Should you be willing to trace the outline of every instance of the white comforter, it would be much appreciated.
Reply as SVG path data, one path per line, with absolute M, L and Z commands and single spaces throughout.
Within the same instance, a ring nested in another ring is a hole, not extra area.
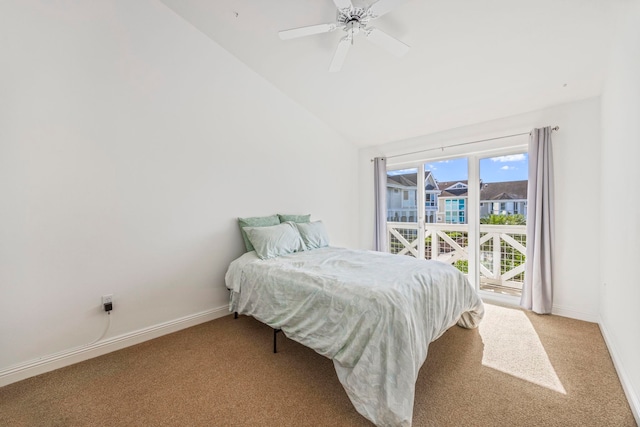
M 426 358 L 428 345 L 455 324 L 468 328 L 476 327 L 485 312 L 482 302 L 463 274 L 448 264 L 370 251 L 360 251 L 328 247 L 261 261 L 254 252 L 249 252 L 232 262 L 226 274 L 226 283 L 231 292 L 230 310 L 249 315 L 274 328 L 279 328 L 290 338 L 333 360 L 338 377 L 357 411 L 379 426 L 411 426 L 415 388 L 419 370 Z

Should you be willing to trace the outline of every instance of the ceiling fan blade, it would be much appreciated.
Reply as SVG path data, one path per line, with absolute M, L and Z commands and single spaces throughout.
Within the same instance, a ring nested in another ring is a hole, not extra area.
M 336 72 L 341 69 L 347 54 L 351 45 L 351 37 L 348 36 L 341 39 L 337 47 L 333 58 L 329 68 L 329 72 Z
M 375 3 L 369 7 L 368 12 L 373 19 L 377 18 L 389 12 L 395 8 L 406 2 L 406 0 L 380 0 Z
M 333 0 L 336 6 L 339 10 L 348 9 L 354 8 L 353 7 L 351 0 Z
M 365 32 L 367 39 L 391 53 L 399 57 L 407 53 L 410 47 L 401 41 L 390 36 L 386 33 L 376 28 L 372 27 Z
M 323 33 L 327 33 L 335 30 L 338 27 L 334 24 L 319 24 L 317 25 L 309 26 L 280 31 L 279 34 L 280 39 L 285 40 L 311 35 Z

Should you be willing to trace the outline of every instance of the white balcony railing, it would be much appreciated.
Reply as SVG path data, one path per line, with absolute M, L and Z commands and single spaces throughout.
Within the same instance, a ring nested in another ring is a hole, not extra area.
M 515 295 L 520 295 L 524 278 L 524 265 L 526 250 L 526 225 L 496 225 L 480 224 L 479 252 L 480 289 Z M 420 244 L 424 245 L 424 259 L 433 259 L 449 263 L 468 275 L 468 261 L 469 257 L 468 238 L 468 224 L 425 224 L 425 237 L 424 242 L 418 242 L 418 223 L 389 223 L 387 227 L 390 252 L 395 254 L 419 257 L 421 252 Z

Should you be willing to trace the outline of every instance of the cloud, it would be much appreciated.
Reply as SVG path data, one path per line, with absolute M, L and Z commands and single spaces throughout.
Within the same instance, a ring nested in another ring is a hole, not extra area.
M 512 170 L 516 169 L 515 167 L 506 165 L 504 166 L 503 166 L 499 169 L 507 171 L 508 170 Z
M 513 155 L 509 155 L 491 158 L 492 162 L 511 162 L 524 161 L 525 159 L 525 154 L 517 154 Z
M 393 170 L 387 171 L 387 175 L 393 176 L 398 175 L 414 173 L 417 173 L 417 169 L 415 168 L 410 168 L 412 169 L 407 169 Z

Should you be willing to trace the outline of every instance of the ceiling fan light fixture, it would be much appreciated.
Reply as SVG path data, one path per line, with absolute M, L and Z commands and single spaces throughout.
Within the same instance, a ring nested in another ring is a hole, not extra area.
M 360 8 L 354 8 L 347 10 L 337 10 L 337 17 L 336 21 L 338 26 L 344 26 L 348 25 L 351 21 L 357 21 L 360 25 L 365 26 L 369 21 L 369 17 L 367 13 L 364 9 Z
M 361 32 L 365 34 L 367 39 L 397 56 L 402 56 L 408 51 L 409 46 L 378 29 L 366 27 L 370 20 L 379 18 L 407 0 L 379 0 L 366 9 L 359 7 L 354 7 L 351 0 L 333 0 L 337 10 L 337 18 L 335 23 L 329 24 L 321 24 L 281 31 L 279 33 L 280 38 L 284 40 L 322 33 L 331 32 L 338 28 L 344 29 L 346 36 L 339 42 L 330 67 L 331 72 L 339 71 L 348 51 L 348 46 L 353 44 L 354 36 Z

